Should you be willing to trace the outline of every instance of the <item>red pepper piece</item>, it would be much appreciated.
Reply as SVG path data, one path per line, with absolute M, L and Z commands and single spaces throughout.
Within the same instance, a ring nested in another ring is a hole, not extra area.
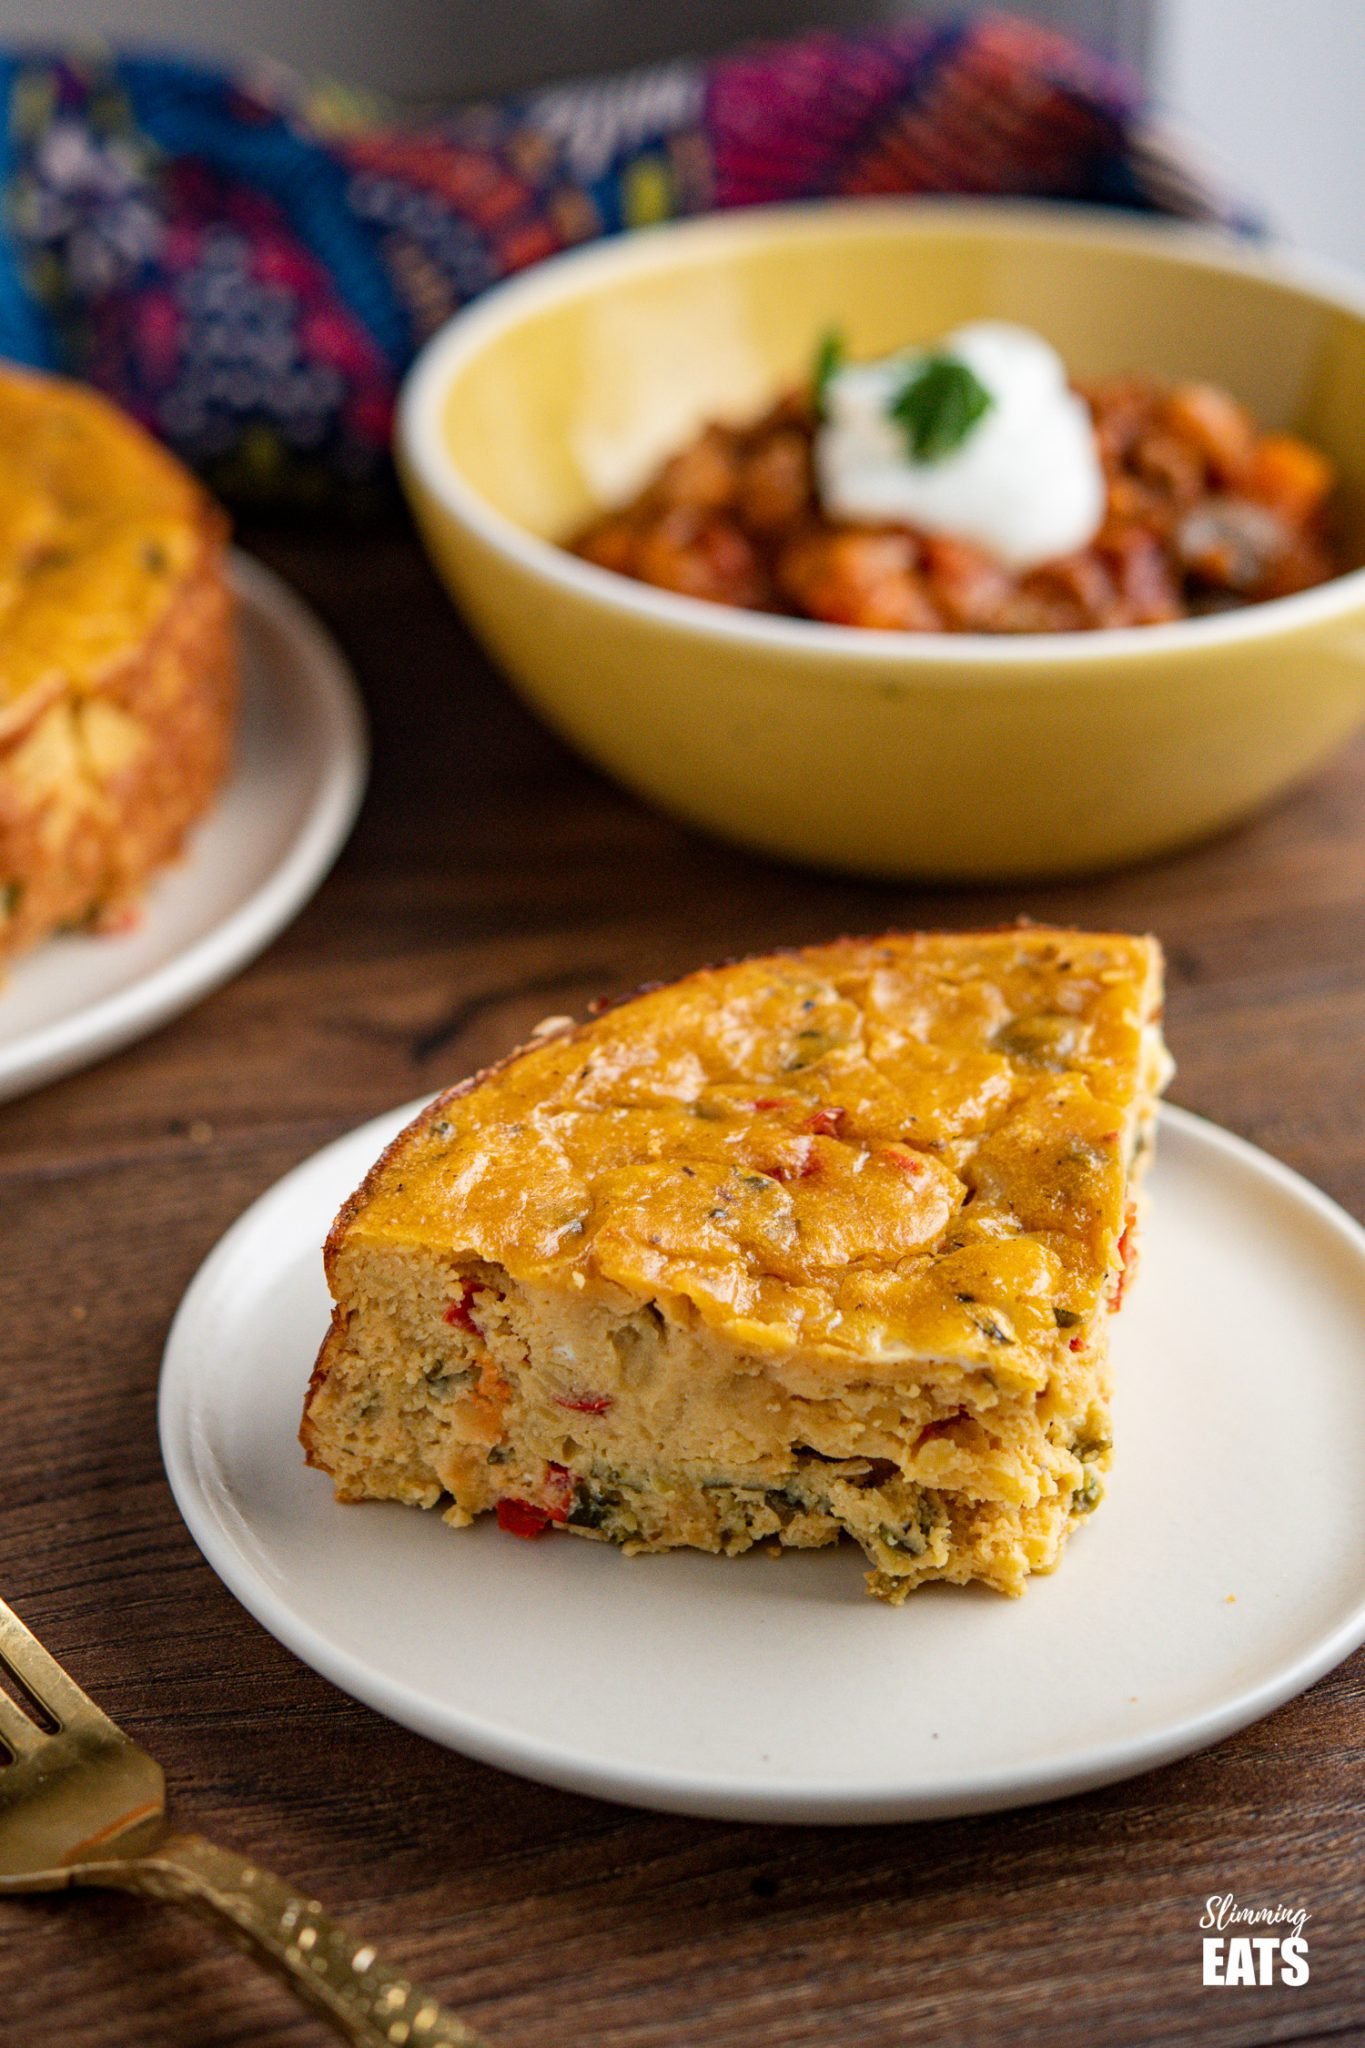
M 848 1113 L 842 1107 L 828 1106 L 814 1110 L 805 1120 L 805 1128 L 814 1134 L 831 1137 L 839 1136 Z
M 604 1393 L 576 1393 L 571 1395 L 554 1396 L 556 1404 L 573 1412 L 598 1415 L 608 1412 L 614 1403 L 614 1396 Z
M 1117 1312 L 1121 1306 L 1126 1290 L 1132 1279 L 1137 1263 L 1136 1228 L 1137 1219 L 1135 1206 L 1130 1205 L 1118 1246 L 1120 1269 L 1118 1281 L 1110 1304 L 1111 1312 Z
M 463 1328 L 476 1335 L 482 1335 L 470 1314 L 469 1304 L 477 1290 L 472 1282 L 462 1282 L 460 1294 L 448 1304 L 443 1313 L 443 1320 L 449 1324 Z
M 878 1155 L 886 1164 L 911 1177 L 917 1177 L 925 1171 L 924 1161 L 915 1153 L 899 1146 L 887 1146 L 880 1149 Z
M 507 1497 L 496 1502 L 496 1517 L 498 1526 L 506 1532 L 525 1539 L 533 1539 L 543 1534 L 552 1517 L 548 1509 L 522 1499 Z
M 1077 1352 L 1081 1350 L 1083 1346 L 1084 1340 L 1081 1335 L 1077 1335 L 1068 1340 L 1068 1349 L 1073 1352 Z
M 546 1477 L 544 1485 L 545 1513 L 549 1521 L 561 1524 L 567 1521 L 573 1503 L 574 1481 L 571 1472 L 561 1464 L 549 1462 L 546 1469 Z
M 750 1106 L 754 1112 L 762 1112 L 786 1108 L 792 1106 L 793 1098 L 789 1096 L 762 1096 L 755 1099 Z
M 784 1184 L 813 1177 L 823 1172 L 824 1168 L 822 1160 L 814 1151 L 810 1141 L 806 1140 L 804 1149 L 796 1158 L 777 1162 L 762 1169 L 770 1177 Z
M 967 1408 L 959 1407 L 952 1414 L 929 1423 L 919 1432 L 913 1448 L 917 1449 L 925 1443 L 950 1434 L 957 1423 L 968 1415 Z

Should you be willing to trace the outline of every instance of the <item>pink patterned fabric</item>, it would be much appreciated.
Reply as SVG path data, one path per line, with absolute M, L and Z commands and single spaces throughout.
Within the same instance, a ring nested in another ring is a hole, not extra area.
M 333 88 L 312 89 L 272 65 L 229 70 L 163 54 L 0 51 L 0 353 L 94 381 L 180 451 L 229 499 L 307 503 L 368 496 L 384 477 L 395 390 L 416 348 L 456 309 L 500 278 L 584 239 L 713 209 L 830 195 L 943 192 L 1025 194 L 1216 218 L 1217 206 L 1150 145 L 1131 92 L 1102 62 L 1064 39 L 1003 15 L 972 22 L 844 35 L 824 34 L 458 109 L 417 126 L 377 118 Z

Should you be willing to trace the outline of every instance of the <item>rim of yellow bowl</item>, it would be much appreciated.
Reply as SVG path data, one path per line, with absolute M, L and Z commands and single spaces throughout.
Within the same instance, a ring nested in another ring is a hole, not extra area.
M 1365 566 L 1348 570 L 1309 590 L 1190 620 L 1065 633 L 1003 635 L 875 630 L 742 610 L 649 586 L 585 561 L 499 512 L 467 482 L 450 454 L 442 428 L 447 385 L 462 365 L 527 315 L 621 273 L 672 268 L 679 255 L 701 262 L 709 246 L 767 240 L 774 229 L 812 240 L 883 232 L 889 219 L 933 232 L 1028 238 L 1042 231 L 1076 247 L 1135 247 L 1179 267 L 1220 271 L 1298 293 L 1365 322 L 1365 281 L 1343 266 L 1274 244 L 1246 244 L 1231 234 L 1175 220 L 1153 220 L 1067 201 L 979 200 L 927 195 L 757 206 L 644 228 L 557 254 L 491 288 L 445 323 L 423 346 L 403 382 L 396 413 L 395 442 L 399 465 L 455 519 L 531 574 L 595 602 L 739 648 L 758 644 L 799 657 L 835 654 L 876 667 L 957 666 L 965 677 L 990 669 L 1045 666 L 1056 672 L 1109 659 L 1125 664 L 1144 655 L 1227 646 L 1304 630 L 1365 605 Z

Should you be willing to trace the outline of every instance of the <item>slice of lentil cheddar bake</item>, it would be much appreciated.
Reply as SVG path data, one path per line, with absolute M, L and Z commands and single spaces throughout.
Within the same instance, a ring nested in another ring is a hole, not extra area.
M 63 925 L 119 923 L 151 874 L 178 854 L 187 831 L 211 804 L 227 770 L 236 693 L 230 598 L 224 571 L 226 522 L 185 469 L 109 403 L 81 386 L 0 365 L 0 968 Z
M 852 1535 L 870 1560 L 869 1589 L 894 1603 L 926 1580 L 983 1581 L 1009 1594 L 1056 1563 L 1069 1530 L 1099 1502 L 1110 1448 L 1107 1329 L 1133 1263 L 1137 1189 L 1168 1064 L 1160 1035 L 1161 955 L 1154 939 L 1027 927 L 843 941 L 709 969 L 627 1000 L 577 1028 L 560 1021 L 501 1065 L 438 1098 L 391 1146 L 336 1221 L 325 1256 L 336 1309 L 307 1394 L 301 1437 L 310 1463 L 331 1474 L 338 1496 L 439 1504 L 457 1527 L 488 1510 L 521 1536 L 558 1527 L 638 1551 L 687 1546 L 733 1554 L 761 1541 L 810 1548 Z

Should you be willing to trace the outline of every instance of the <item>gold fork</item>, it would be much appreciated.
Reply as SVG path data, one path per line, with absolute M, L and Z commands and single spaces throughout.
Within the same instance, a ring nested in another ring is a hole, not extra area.
M 0 1690 L 0 1781 L 0 1893 L 50 1890 L 85 1884 L 135 1891 L 183 1905 L 228 1929 L 235 1942 L 286 1982 L 356 2048 L 483 2048 L 481 2038 L 325 1915 L 319 1903 L 234 1852 L 168 1827 L 162 1768 L 90 1700 L 5 1603 L 0 1601 L 0 1660 L 33 1708 L 31 1715 Z

